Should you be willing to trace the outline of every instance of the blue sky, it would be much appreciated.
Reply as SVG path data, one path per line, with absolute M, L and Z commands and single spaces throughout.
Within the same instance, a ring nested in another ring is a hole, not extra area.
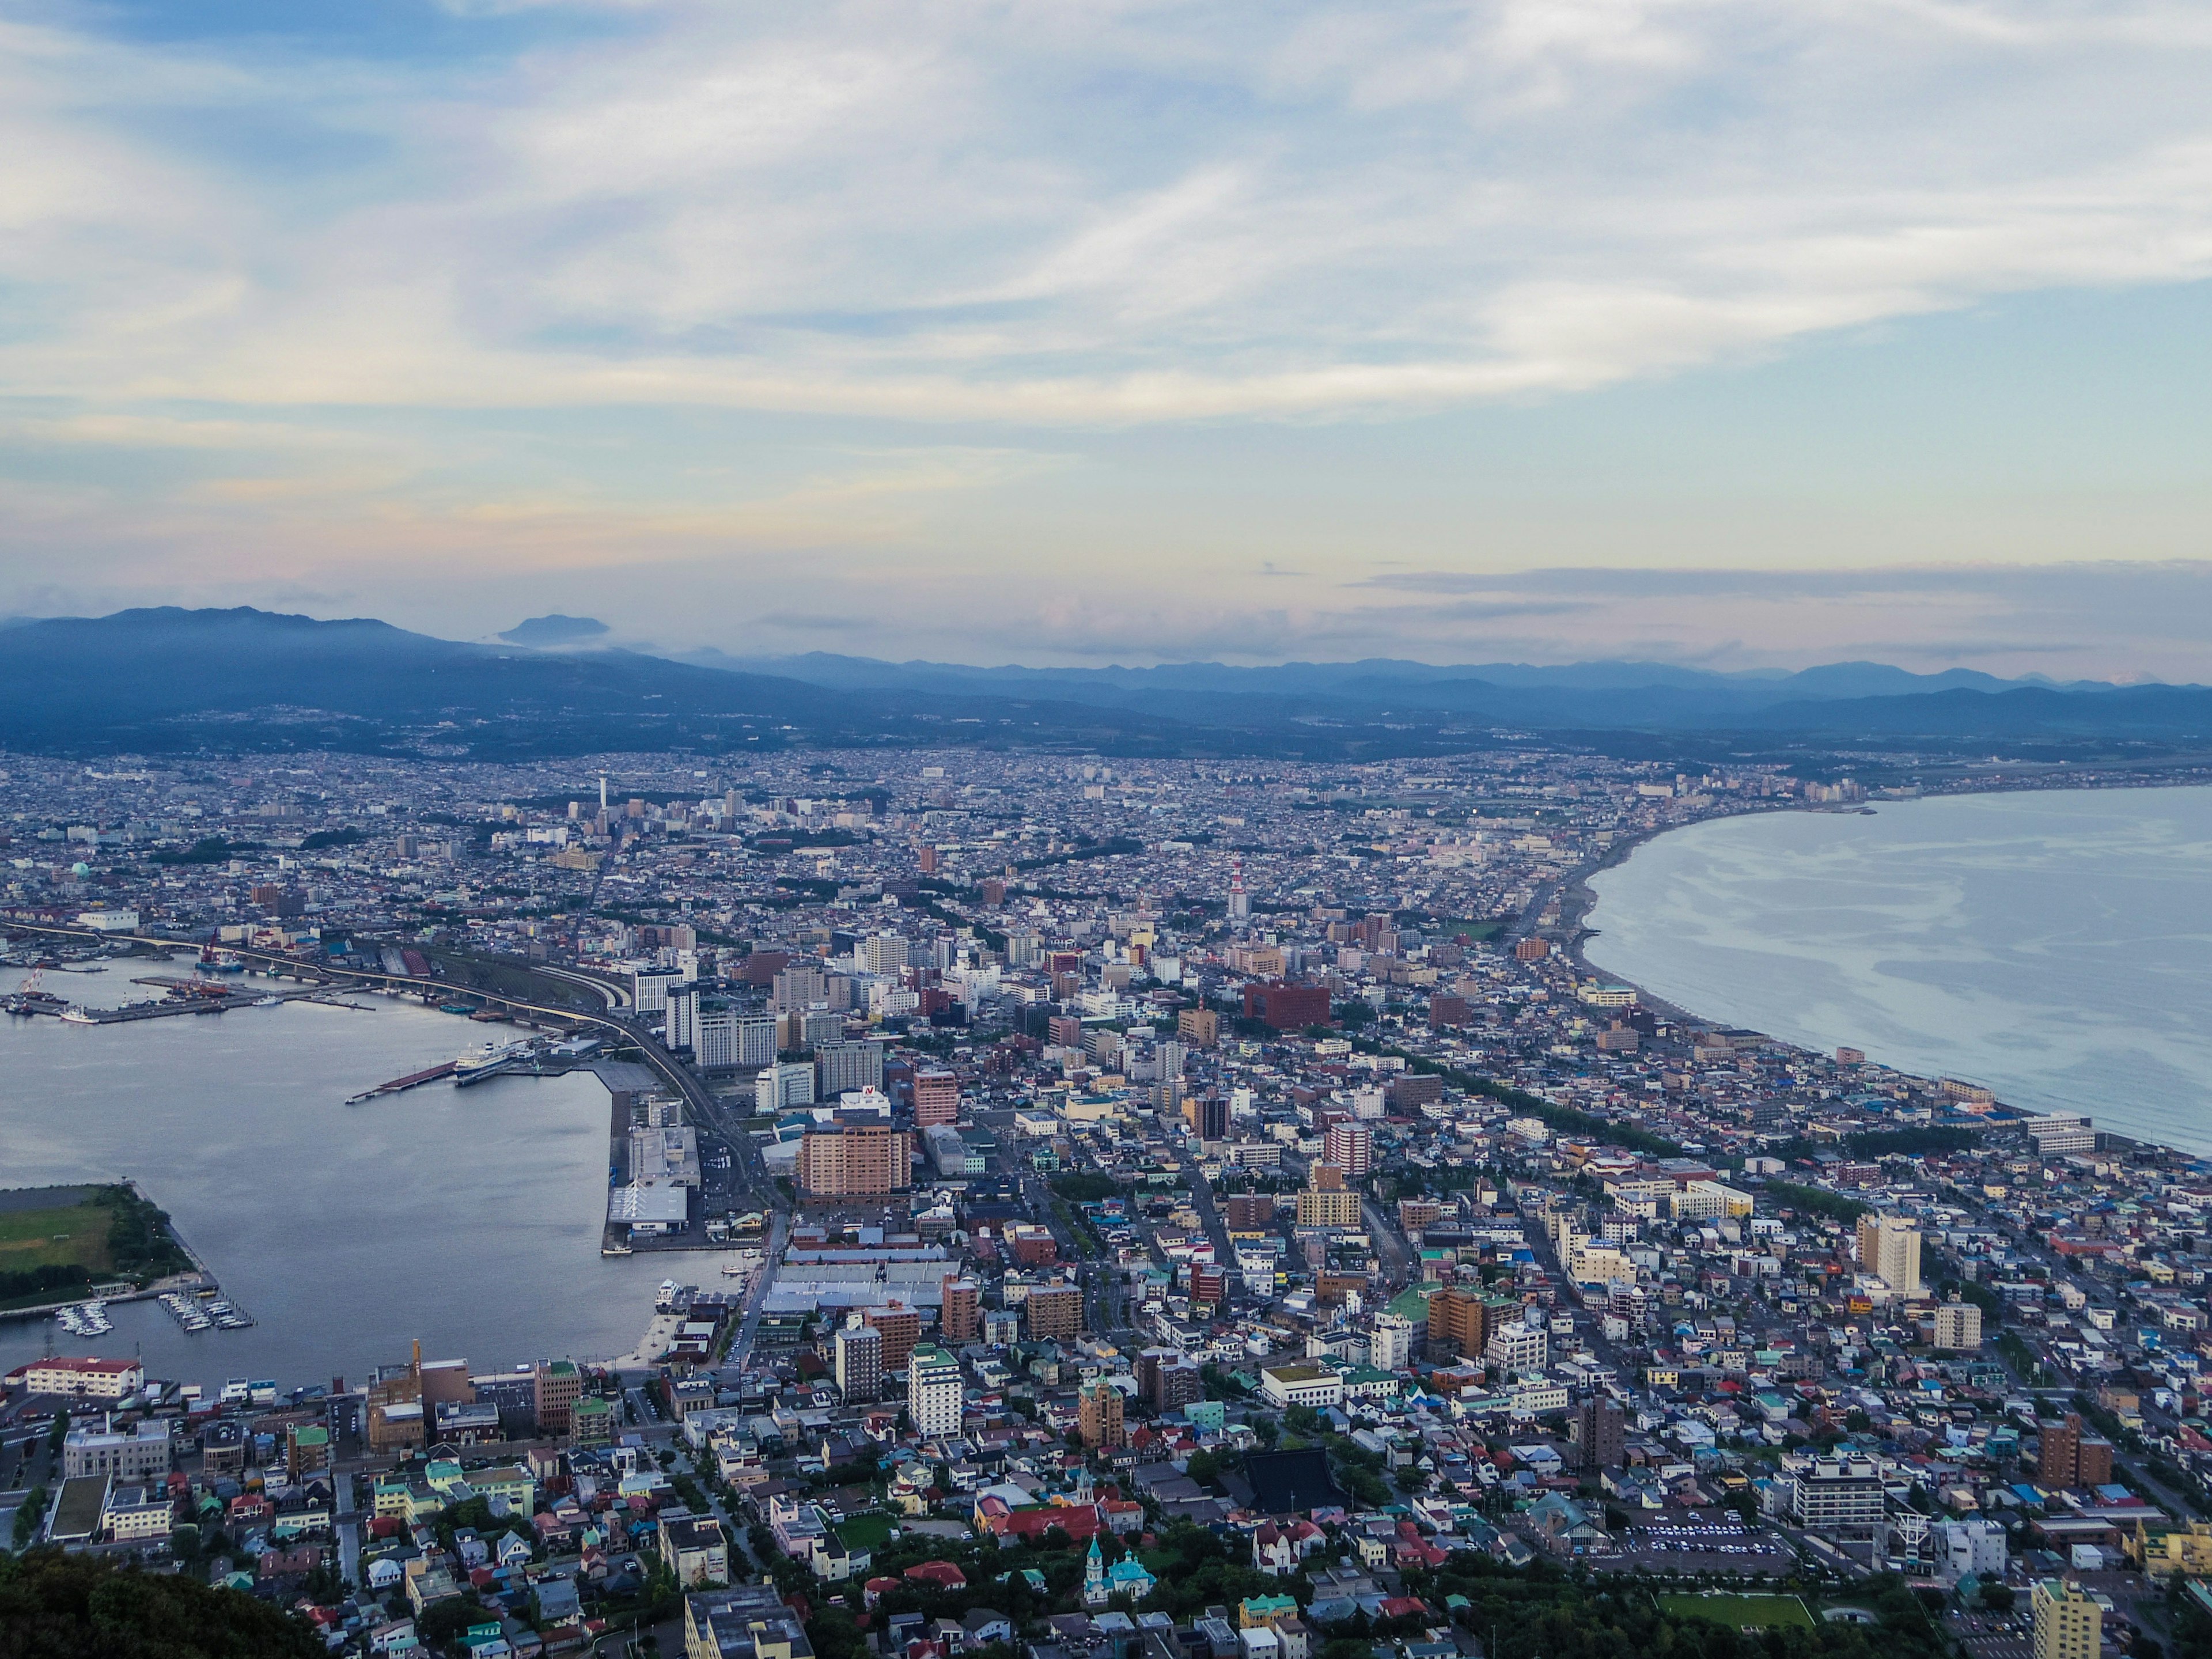
M 641 644 L 1041 662 L 1397 654 L 1459 661 L 1636 654 L 1741 668 L 1859 657 L 2059 674 L 2212 679 L 2206 451 L 2212 266 L 2212 13 L 2175 5 L 1588 0 L 1356 5 L 1124 3 L 483 4 L 0 5 L 0 609 L 30 615 L 155 602 L 265 604 L 478 637 L 549 609 L 599 616 Z

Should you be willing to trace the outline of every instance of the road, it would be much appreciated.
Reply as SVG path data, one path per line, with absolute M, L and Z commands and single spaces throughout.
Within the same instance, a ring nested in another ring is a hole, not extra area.
M 728 1356 L 729 1364 L 742 1369 L 752 1352 L 767 1294 L 775 1281 L 775 1267 L 788 1240 L 789 1216 L 781 1206 L 772 1212 L 763 1268 L 754 1277 L 748 1296 L 744 1316 L 738 1335 L 732 1343 Z

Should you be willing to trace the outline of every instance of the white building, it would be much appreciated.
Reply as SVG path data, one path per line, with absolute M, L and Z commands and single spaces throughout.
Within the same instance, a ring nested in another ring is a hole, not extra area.
M 1404 1370 L 1410 1364 L 1417 1344 L 1425 1339 L 1425 1328 L 1401 1317 L 1387 1313 L 1376 1316 L 1369 1340 L 1370 1361 L 1376 1369 L 1395 1371 Z
M 1343 1376 L 1331 1366 L 1317 1364 L 1295 1362 L 1261 1369 L 1261 1376 L 1263 1397 L 1277 1407 L 1300 1405 L 1316 1407 L 1340 1405 L 1344 1399 Z
M 1510 1375 L 1541 1372 L 1548 1360 L 1548 1335 L 1542 1323 L 1524 1322 L 1506 1324 L 1491 1335 L 1485 1350 L 1485 1358 L 1503 1367 Z
M 935 1345 L 917 1346 L 909 1356 L 908 1408 L 916 1432 L 926 1437 L 957 1434 L 962 1427 L 963 1401 L 961 1367 L 957 1358 Z

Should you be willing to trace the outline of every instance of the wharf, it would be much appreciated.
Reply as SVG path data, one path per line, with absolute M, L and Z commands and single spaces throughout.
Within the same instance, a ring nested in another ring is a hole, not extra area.
M 344 1103 L 349 1105 L 360 1103 L 387 1095 L 401 1092 L 453 1075 L 458 1064 L 457 1060 L 448 1060 L 425 1069 L 391 1080 L 349 1097 Z
M 233 988 L 172 976 L 153 976 L 131 981 L 167 991 L 168 999 L 111 1008 L 91 1008 L 67 1003 L 51 994 L 15 994 L 0 1003 L 9 1013 L 25 1016 L 52 1015 L 73 1024 L 104 1025 L 161 1018 L 217 1014 L 232 1008 L 275 1002 L 319 999 L 327 994 L 322 988 L 285 989 Z

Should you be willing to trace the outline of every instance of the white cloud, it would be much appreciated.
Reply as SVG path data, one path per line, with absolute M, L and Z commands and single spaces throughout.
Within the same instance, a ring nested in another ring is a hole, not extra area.
M 1522 0 L 1370 6 L 833 2 L 813 7 L 611 7 L 588 35 L 556 27 L 507 62 L 397 70 L 293 46 L 136 44 L 61 25 L 10 29 L 0 72 L 0 276 L 31 300 L 0 350 L 0 390 L 103 404 L 155 395 L 242 404 L 588 404 L 658 401 L 966 419 L 1109 422 L 1414 406 L 1586 386 L 1777 347 L 1818 332 L 2042 287 L 2176 282 L 2212 273 L 2212 21 L 2169 6 L 1828 4 L 1781 10 L 1748 0 Z M 181 123 L 282 118 L 357 146 L 352 161 L 173 140 Z

